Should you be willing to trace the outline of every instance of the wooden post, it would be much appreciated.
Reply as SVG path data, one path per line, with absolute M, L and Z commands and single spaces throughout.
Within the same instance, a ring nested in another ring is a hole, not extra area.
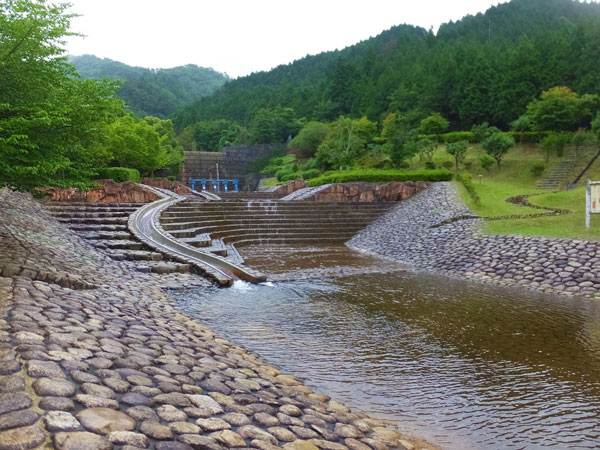
M 591 181 L 588 177 L 586 187 L 586 219 L 585 217 L 586 223 L 586 229 L 590 229 L 590 221 L 591 199 Z

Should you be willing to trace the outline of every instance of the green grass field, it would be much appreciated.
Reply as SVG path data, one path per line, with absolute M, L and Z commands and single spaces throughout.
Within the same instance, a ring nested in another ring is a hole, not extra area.
M 584 181 L 580 181 L 578 188 L 568 191 L 552 192 L 536 189 L 535 184 L 543 175 L 536 177 L 531 172 L 531 168 L 536 164 L 544 163 L 544 155 L 533 146 L 518 146 L 510 150 L 503 161 L 501 171 L 494 166 L 488 173 L 477 163 L 482 150 L 479 146 L 471 146 L 466 161 L 473 179 L 476 191 L 481 200 L 480 206 L 476 206 L 464 188 L 459 184 L 462 200 L 477 214 L 483 217 L 496 217 L 508 215 L 533 214 L 544 212 L 537 209 L 517 206 L 506 202 L 507 198 L 521 194 L 540 194 L 530 199 L 530 203 L 541 206 L 571 210 L 570 214 L 554 216 L 531 218 L 490 220 L 486 222 L 485 231 L 491 234 L 511 234 L 536 235 L 599 240 L 600 236 L 600 217 L 592 215 L 591 230 L 585 229 L 585 188 Z M 600 181 L 600 161 L 596 161 L 586 176 Z M 440 147 L 433 160 L 441 162 L 449 158 Z M 554 155 L 546 168 L 546 172 L 561 161 Z

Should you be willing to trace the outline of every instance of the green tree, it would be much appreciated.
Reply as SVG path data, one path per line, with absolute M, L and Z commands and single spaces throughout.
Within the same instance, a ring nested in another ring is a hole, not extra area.
M 565 146 L 570 142 L 572 138 L 569 133 L 552 133 L 540 140 L 539 146 L 545 153 L 545 159 L 546 165 L 549 161 L 550 155 L 553 151 L 554 152 L 561 157 Z
M 356 132 L 356 122 L 349 118 L 342 116 L 331 125 L 330 131 L 327 137 L 318 148 L 315 157 L 321 167 L 340 170 L 350 168 L 354 162 L 356 157 L 365 149 L 365 142 L 360 138 Z
M 580 128 L 577 132 L 573 135 L 572 142 L 575 146 L 577 154 L 582 146 L 590 144 L 594 142 L 594 135 L 590 131 L 586 130 Z
M 567 87 L 561 86 L 557 86 L 543 92 L 539 99 L 535 99 L 527 105 L 527 115 L 531 120 L 533 129 L 537 131 L 567 131 L 576 129 L 582 120 L 590 115 L 586 102 L 582 102 L 578 95 Z
M 329 126 L 324 123 L 316 121 L 312 121 L 307 123 L 293 139 L 289 142 L 289 147 L 293 149 L 300 149 L 304 151 L 307 156 L 314 156 L 319 146 L 325 139 L 329 131 Z
M 501 131 L 497 127 L 489 126 L 488 122 L 484 122 L 478 125 L 474 125 L 471 130 L 475 138 L 476 142 L 482 142 L 490 136 L 495 133 Z
M 180 145 L 186 150 L 190 151 L 197 150 L 197 146 L 194 137 L 194 126 L 187 126 L 178 134 L 177 139 Z
M 403 162 L 409 159 L 418 152 L 418 146 L 416 142 L 417 131 L 410 128 L 410 121 L 408 116 L 398 113 L 394 114 L 390 114 L 384 119 L 381 136 L 386 141 L 384 146 L 390 155 L 390 159 L 395 168 L 399 168 Z
M 173 147 L 170 134 L 159 134 L 160 128 L 155 126 L 160 119 L 154 118 L 147 118 L 150 120 L 140 120 L 130 115 L 126 115 L 109 125 L 108 147 L 113 157 L 112 165 L 116 166 L 132 168 L 139 170 L 142 176 L 151 176 L 155 170 L 176 166 L 182 162 L 182 148 L 178 146 Z
M 596 139 L 600 140 L 600 112 L 599 112 L 594 119 L 591 124 L 592 132 L 596 135 Z
M 495 159 L 499 170 L 501 169 L 501 162 L 504 157 L 510 148 L 515 145 L 514 139 L 510 136 L 500 132 L 498 132 L 493 134 L 482 143 L 482 147 L 486 153 Z
M 216 120 L 208 120 L 197 122 L 194 126 L 193 136 L 196 143 L 196 146 L 199 151 L 204 151 L 215 152 L 221 150 L 220 142 L 223 135 L 234 123 L 231 121 L 223 119 Z
M 417 152 L 419 156 L 419 161 L 431 162 L 436 149 L 437 149 L 437 143 L 431 140 L 427 139 L 422 139 L 417 142 Z
M 65 12 L 68 4 L 55 5 L 33 0 L 6 0 L 0 4 L 0 185 L 9 185 L 22 189 L 32 189 L 37 186 L 90 186 L 90 180 L 95 174 L 93 165 L 105 163 L 110 156 L 103 147 L 105 125 L 123 112 L 123 104 L 115 95 L 117 86 L 113 83 L 78 79 L 72 66 L 63 58 L 62 39 L 73 34 L 69 30 L 71 16 Z
M 449 127 L 449 123 L 440 113 L 436 112 L 422 120 L 420 124 L 419 131 L 424 134 L 440 134 L 446 131 Z
M 448 143 L 446 148 L 446 152 L 454 157 L 455 161 L 456 170 L 458 173 L 459 166 L 465 159 L 468 148 L 468 141 L 463 140 L 452 143 Z

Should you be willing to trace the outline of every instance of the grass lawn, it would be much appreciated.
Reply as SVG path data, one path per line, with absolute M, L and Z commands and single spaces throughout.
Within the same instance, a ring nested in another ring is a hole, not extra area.
M 269 178 L 264 178 L 263 180 L 262 187 L 271 187 L 280 184 L 276 177 L 271 177 Z
M 573 213 L 557 216 L 552 216 L 535 218 L 488 221 L 486 225 L 488 232 L 494 234 L 513 234 L 536 235 L 600 240 L 600 216 L 592 214 L 590 231 L 585 228 L 585 187 L 580 187 L 574 190 L 543 194 L 529 200 L 533 204 L 557 208 L 569 209 Z
M 535 177 L 531 172 L 531 168 L 536 164 L 544 163 L 544 158 L 541 152 L 534 147 L 516 147 L 510 150 L 504 160 L 500 171 L 495 167 L 488 172 L 476 166 L 481 149 L 475 146 L 469 150 L 467 161 L 473 161 L 469 171 L 472 176 L 476 191 L 482 201 L 480 206 L 475 205 L 463 186 L 459 184 L 459 188 L 463 201 L 477 214 L 484 217 L 495 217 L 507 215 L 530 214 L 542 213 L 544 211 L 531 208 L 521 207 L 505 202 L 507 198 L 521 194 L 540 194 L 530 199 L 530 203 L 541 206 L 571 210 L 571 214 L 533 218 L 490 220 L 486 222 L 485 231 L 490 234 L 511 234 L 534 235 L 600 240 L 600 215 L 592 217 L 590 230 L 585 229 L 585 190 L 584 181 L 580 182 L 580 187 L 570 191 L 550 192 L 536 189 L 535 184 L 540 177 Z M 597 161 L 589 172 L 589 177 L 595 180 L 600 180 L 600 161 Z M 552 166 L 559 163 L 560 159 L 554 156 L 545 171 L 551 170 Z M 483 175 L 480 184 L 478 174 Z M 438 158 L 443 158 L 447 155 L 439 155 Z

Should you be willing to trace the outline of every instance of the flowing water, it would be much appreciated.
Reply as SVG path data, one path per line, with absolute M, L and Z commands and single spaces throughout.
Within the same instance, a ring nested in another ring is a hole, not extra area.
M 401 431 L 427 439 L 446 449 L 600 448 L 600 300 L 576 299 L 533 293 L 529 291 L 483 285 L 402 270 L 400 266 L 353 252 L 343 247 L 323 248 L 249 248 L 243 249 L 247 264 L 270 273 L 273 282 L 258 286 L 243 284 L 231 289 L 203 289 L 177 293 L 180 307 L 220 334 L 260 355 L 265 361 L 302 378 L 307 385 L 370 414 L 393 421 Z

